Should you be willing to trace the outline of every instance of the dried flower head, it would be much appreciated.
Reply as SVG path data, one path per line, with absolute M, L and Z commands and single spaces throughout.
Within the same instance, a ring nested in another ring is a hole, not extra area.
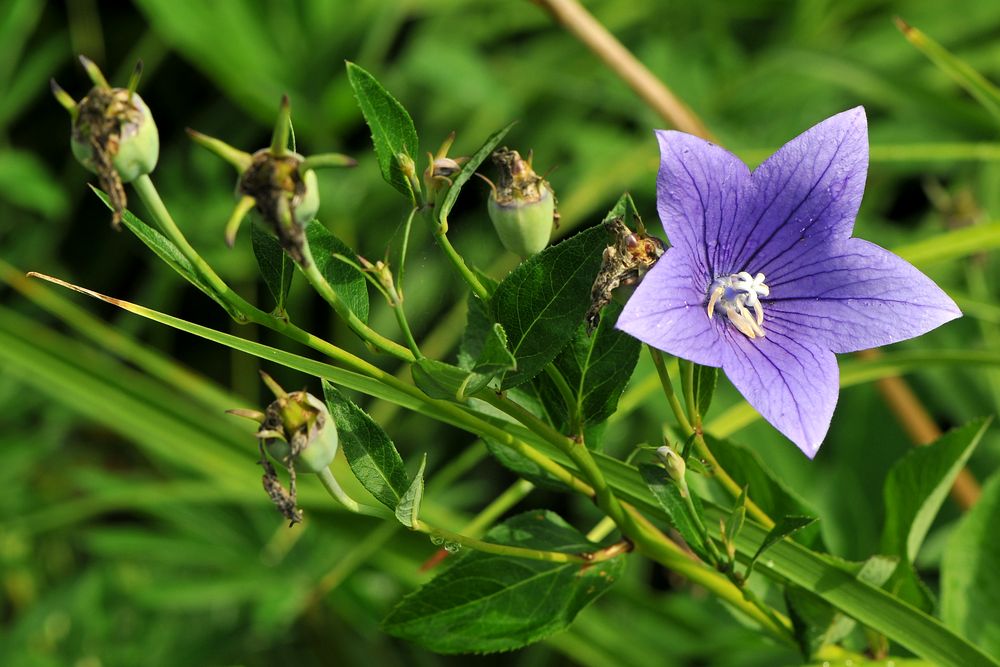
M 815 455 L 828 430 L 838 395 L 839 381 L 835 353 L 847 353 L 915 337 L 961 315 L 956 305 L 938 286 L 911 265 L 877 245 L 850 237 L 864 190 L 868 161 L 867 122 L 860 106 L 826 120 L 789 142 L 752 173 L 736 156 L 704 140 L 676 131 L 657 131 L 662 156 L 658 180 L 658 209 L 671 246 L 637 289 L 617 321 L 617 326 L 656 348 L 706 366 L 722 367 L 729 379 L 759 413 L 811 457 Z

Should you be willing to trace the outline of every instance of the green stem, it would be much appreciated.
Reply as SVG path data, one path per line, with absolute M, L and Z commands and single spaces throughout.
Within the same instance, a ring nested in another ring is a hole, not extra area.
M 693 433 L 693 429 L 673 389 L 672 382 L 670 378 L 661 352 L 651 346 L 647 346 L 658 375 L 664 394 L 681 430 L 687 436 Z
M 312 286 L 359 337 L 368 342 L 378 349 L 408 363 L 412 363 L 416 358 L 410 350 L 387 338 L 372 329 L 355 315 L 349 307 L 340 297 L 319 271 L 311 253 L 308 243 L 303 243 L 302 247 L 303 255 L 303 262 L 298 265 Z
M 133 187 L 164 235 L 173 243 L 191 264 L 195 271 L 205 284 L 212 289 L 221 300 L 230 305 L 230 314 L 243 324 L 248 320 L 247 311 L 253 307 L 231 289 L 212 269 L 189 243 L 173 219 L 159 195 L 149 175 L 142 175 L 132 182 Z
M 442 249 L 454 268 L 476 296 L 484 301 L 490 299 L 490 292 L 470 269 L 461 256 L 452 245 L 447 235 L 447 223 L 439 224 L 434 218 L 434 208 L 428 205 L 423 211 L 434 232 L 434 238 Z
M 347 509 L 354 513 L 383 518 L 394 518 L 388 511 L 359 503 L 352 498 L 342 489 L 329 468 L 325 468 L 316 473 L 325 488 L 331 496 Z
M 578 397 L 570 386 L 561 372 L 551 362 L 545 365 L 544 370 L 553 383 L 556 387 L 564 402 L 569 416 L 569 429 L 572 434 L 582 435 L 582 427 L 580 414 Z
M 559 563 L 573 563 L 582 565 L 609 558 L 598 552 L 591 554 L 583 555 L 526 548 L 488 542 L 439 527 L 432 526 L 419 519 L 416 524 L 416 529 L 428 535 L 478 551 L 500 555 Z
M 685 403 L 687 407 L 687 412 L 690 423 L 696 431 L 700 430 L 701 424 L 701 419 L 695 399 L 694 392 L 694 363 L 690 361 L 682 359 L 678 359 L 679 368 L 681 373 L 681 380 Z
M 397 322 L 407 344 L 416 359 L 421 359 L 424 355 L 422 354 L 410 328 L 403 306 L 401 298 L 392 306 Z
M 727 472 L 713 455 L 702 434 L 697 433 L 694 440 L 694 446 L 699 457 L 708 463 L 711 469 L 711 474 L 734 499 L 739 497 L 743 489 Z M 768 514 L 757 505 L 748 495 L 746 499 L 746 508 L 748 513 L 763 526 L 769 530 L 774 527 L 775 523 Z

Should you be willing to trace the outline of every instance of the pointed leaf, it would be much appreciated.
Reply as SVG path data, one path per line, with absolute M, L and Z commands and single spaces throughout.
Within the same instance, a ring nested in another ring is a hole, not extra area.
M 423 358 L 412 364 L 410 370 L 415 383 L 424 393 L 433 398 L 463 402 L 471 395 L 486 387 L 493 376 L 484 374 L 474 373 L 446 363 L 431 359 Z
M 997 529 L 997 518 L 1000 514 L 1000 474 L 994 474 L 985 484 L 979 501 L 962 519 L 948 540 L 941 566 L 941 616 L 946 624 L 990 654 L 1000 657 L 1000 626 L 997 622 L 1000 596 L 1000 533 Z
M 405 196 L 412 198 L 414 194 L 409 180 L 401 169 L 398 154 L 406 155 L 416 163 L 419 149 L 417 135 L 412 119 L 403 106 L 368 72 L 352 62 L 347 62 L 346 67 L 349 81 L 367 124 L 371 130 L 373 143 L 383 178 Z
M 784 516 L 779 519 L 768 533 L 764 540 L 747 565 L 747 577 L 748 577 L 757 559 L 769 548 L 782 539 L 811 524 L 817 520 L 815 517 L 801 516 Z
M 353 266 L 339 259 L 333 255 L 340 255 L 353 260 L 356 255 L 354 251 L 333 234 L 319 221 L 313 220 L 306 225 L 306 236 L 315 262 L 320 272 L 331 286 L 359 319 L 366 322 L 369 314 L 369 299 L 367 283 L 363 275 Z
M 384 629 L 392 635 L 414 642 L 438 653 L 482 653 L 513 650 L 544 638 L 568 627 L 580 611 L 601 595 L 621 576 L 625 560 L 621 556 L 588 565 L 556 563 L 469 551 L 461 556 L 452 566 L 420 589 L 404 598 L 383 622 Z M 598 547 L 552 512 L 533 511 L 514 517 L 491 529 L 485 537 L 486 541 L 529 548 L 568 553 L 591 552 Z
M 395 510 L 410 487 L 403 462 L 392 441 L 377 423 L 332 384 L 323 382 L 324 394 L 332 418 L 337 425 L 341 445 L 352 470 L 360 483 L 376 498 L 390 509 Z
M 447 223 L 447 218 L 455 203 L 463 186 L 473 175 L 482 163 L 488 158 L 503 139 L 515 123 L 511 123 L 491 135 L 477 151 L 462 165 L 462 169 L 452 180 L 452 184 L 441 201 L 438 211 L 438 219 L 441 224 Z
M 607 229 L 602 225 L 584 231 L 531 257 L 516 268 L 498 286 L 490 302 L 493 318 L 502 325 L 508 336 L 512 352 L 517 362 L 517 370 L 505 374 L 501 386 L 504 390 L 519 385 L 531 379 L 552 361 L 573 336 L 578 323 L 582 322 L 590 301 L 590 290 L 600 268 L 602 254 L 608 240 Z
M 683 498 L 680 488 L 670 479 L 666 470 L 659 466 L 648 464 L 640 464 L 638 468 L 643 479 L 656 500 L 667 514 L 670 523 L 681 535 L 694 552 L 704 559 L 709 558 L 708 550 L 703 535 L 703 518 L 700 514 L 702 510 L 700 499 L 696 496 L 692 496 L 692 501 L 699 516 L 694 515 Z
M 885 553 L 901 556 L 912 564 L 924 539 L 955 478 L 977 446 L 991 419 L 981 418 L 948 432 L 931 445 L 914 449 L 899 461 L 889 472 L 884 488 L 886 515 L 882 538 L 882 548 Z
M 508 339 L 503 327 L 498 323 L 493 323 L 485 337 L 480 353 L 472 368 L 476 373 L 493 375 L 507 371 L 516 369 L 516 360 L 508 348 Z
M 251 242 L 260 273 L 275 301 L 277 313 L 283 313 L 294 273 L 294 262 L 283 250 L 277 239 L 261 225 L 255 222 L 251 226 Z
M 395 510 L 396 517 L 403 525 L 409 528 L 416 528 L 424 489 L 424 472 L 427 460 L 426 452 L 422 458 L 419 468 L 399 502 Z
M 693 390 L 698 414 L 704 417 L 708 412 L 717 384 L 719 368 L 698 365 L 694 365 Z

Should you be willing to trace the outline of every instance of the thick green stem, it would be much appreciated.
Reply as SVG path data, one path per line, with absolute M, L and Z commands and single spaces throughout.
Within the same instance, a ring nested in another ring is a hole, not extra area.
M 247 321 L 247 311 L 253 307 L 235 292 L 222 280 L 189 243 L 173 219 L 159 195 L 149 175 L 142 175 L 132 182 L 133 187 L 147 208 L 151 216 L 165 235 L 191 264 L 197 275 L 219 298 L 230 306 L 229 312 L 234 318 L 244 323 Z
M 582 422 L 579 409 L 579 403 L 577 395 L 570 386 L 561 372 L 557 369 L 553 363 L 549 363 L 545 365 L 544 370 L 559 392 L 566 406 L 567 412 L 569 416 L 569 429 L 571 433 L 582 436 Z
M 694 363 L 688 360 L 678 359 L 683 393 L 688 417 L 690 423 L 697 432 L 701 427 L 701 416 L 697 406 L 694 394 Z
M 329 468 L 324 468 L 320 472 L 316 473 L 325 488 L 331 496 L 348 510 L 354 513 L 383 518 L 395 518 L 386 510 L 358 503 L 352 498 L 342 489 Z

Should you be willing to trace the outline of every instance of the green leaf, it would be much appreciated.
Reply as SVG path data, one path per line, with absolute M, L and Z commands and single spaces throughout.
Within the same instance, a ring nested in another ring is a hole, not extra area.
M 588 427 L 603 422 L 613 413 L 638 361 L 641 344 L 637 339 L 613 328 L 622 307 L 612 301 L 604 309 L 598 328 L 588 336 L 586 323 L 579 326 L 570 342 L 559 354 L 553 362 L 569 385 L 576 399 L 573 407 L 578 427 Z M 547 376 L 538 376 L 543 399 L 558 428 L 565 429 L 573 422 L 567 410 L 566 402 Z
M 579 612 L 607 590 L 621 575 L 624 565 L 623 556 L 589 565 L 554 563 L 471 551 L 464 554 L 448 569 L 417 591 L 405 597 L 383 622 L 384 629 L 392 635 L 414 642 L 438 653 L 485 653 L 517 649 L 567 628 Z M 590 552 L 598 548 L 553 512 L 533 511 L 513 517 L 492 529 L 485 536 L 486 541 L 522 547 L 567 553 Z
M 363 275 L 353 266 L 334 256 L 340 255 L 353 260 L 356 256 L 354 251 L 333 234 L 319 221 L 313 220 L 306 225 L 306 236 L 317 268 L 331 286 L 360 320 L 367 322 L 369 311 L 369 299 L 367 283 Z
M 667 472 L 661 467 L 649 464 L 639 464 L 639 472 L 653 496 L 667 514 L 669 522 L 681 535 L 694 552 L 704 559 L 709 558 L 708 548 L 703 537 L 703 520 L 701 516 L 697 516 L 692 513 L 681 493 L 681 489 L 669 477 Z M 691 500 L 699 513 L 703 511 L 698 496 L 692 496 Z
M 508 341 L 507 336 L 501 324 L 493 323 L 485 337 L 478 357 L 471 368 L 475 373 L 492 375 L 516 369 L 516 360 L 508 348 Z
M 986 109 L 1000 124 L 1000 90 L 975 69 L 918 29 L 897 18 L 897 25 L 903 33 L 907 40 L 925 55 L 942 71 L 962 87 Z
M 405 526 L 409 528 L 416 528 L 424 489 L 424 471 L 426 466 L 427 458 L 426 452 L 422 458 L 419 468 L 414 476 L 395 509 L 395 514 L 398 520 Z
M 201 280 L 188 260 L 173 243 L 158 231 L 141 220 L 129 211 L 125 210 L 122 215 L 122 221 L 125 226 L 164 262 L 185 279 L 219 304 L 232 316 L 239 320 L 242 316 L 235 312 L 232 307 L 216 294 L 212 288 Z M 104 192 L 90 185 L 92 190 L 110 210 L 114 210 L 108 197 Z
M 488 374 L 480 374 L 468 371 L 441 361 L 423 358 L 413 363 L 410 369 L 414 382 L 424 393 L 433 398 L 463 402 L 471 395 L 486 387 L 493 376 Z
M 447 218 L 455 203 L 463 186 L 473 175 L 486 158 L 490 156 L 515 123 L 511 123 L 491 135 L 477 151 L 465 162 L 457 175 L 452 179 L 452 183 L 442 199 L 437 212 L 438 222 L 443 225 L 447 223 Z
M 335 387 L 332 383 L 323 382 L 324 395 L 333 420 L 337 424 L 340 443 L 352 470 L 360 483 L 381 502 L 392 510 L 396 510 L 410 486 L 403 461 L 390 438 L 376 422 Z
M 553 360 L 573 337 L 577 323 L 582 321 L 590 302 L 590 290 L 600 268 L 602 253 L 607 244 L 608 235 L 605 227 L 601 225 L 582 232 L 533 256 L 514 269 L 499 285 L 490 302 L 493 316 L 507 332 L 511 349 L 517 362 L 517 370 L 506 373 L 500 386 L 505 389 L 519 385 L 531 379 Z
M 405 155 L 415 162 L 419 151 L 418 138 L 412 119 L 403 106 L 368 72 L 352 62 L 347 62 L 346 67 L 349 81 L 365 119 L 372 133 L 372 139 L 383 178 L 405 196 L 412 199 L 415 195 L 409 180 L 402 170 L 398 156 Z
M 710 406 L 717 384 L 719 369 L 714 367 L 703 366 L 694 364 L 693 391 L 698 414 L 702 416 L 706 415 Z
M 0 151 L 0 200 L 4 200 L 21 207 L 38 213 L 48 218 L 59 217 L 68 208 L 68 200 L 64 192 L 46 166 L 40 159 L 30 152 L 5 148 Z
M 984 486 L 980 499 L 962 519 L 948 540 L 941 565 L 941 617 L 947 625 L 991 655 L 1000 656 L 1000 626 L 997 622 L 1000 598 L 1000 534 L 997 530 L 997 518 L 1000 514 L 1000 474 L 994 474 Z
M 769 548 L 782 539 L 813 523 L 817 520 L 815 517 L 803 516 L 783 516 L 776 522 L 774 527 L 770 530 L 758 549 L 751 558 L 747 565 L 747 572 L 746 576 L 748 577 L 754 565 L 761 555 Z
M 260 273 L 275 301 L 277 313 L 284 313 L 286 300 L 291 287 L 292 280 L 294 273 L 294 262 L 283 250 L 276 238 L 261 225 L 255 222 L 251 226 L 251 237 L 252 247 Z
M 956 477 L 981 439 L 991 419 L 981 418 L 948 432 L 931 445 L 914 449 L 893 466 L 887 477 L 883 491 L 886 508 L 886 515 L 882 538 L 882 549 L 885 553 L 901 556 L 912 564 L 936 515 Z
M 893 248 L 894 253 L 914 264 L 924 266 L 938 262 L 947 261 L 986 251 L 1000 247 L 1000 222 L 988 222 L 950 230 L 924 239 Z
M 815 512 L 781 482 L 766 467 L 756 452 L 730 441 L 705 436 L 709 447 L 718 460 L 723 469 L 729 472 L 738 485 L 748 487 L 749 497 L 765 512 L 772 516 L 815 516 Z M 813 545 L 817 543 L 820 535 L 818 525 L 806 527 L 796 533 L 797 540 L 804 544 Z

